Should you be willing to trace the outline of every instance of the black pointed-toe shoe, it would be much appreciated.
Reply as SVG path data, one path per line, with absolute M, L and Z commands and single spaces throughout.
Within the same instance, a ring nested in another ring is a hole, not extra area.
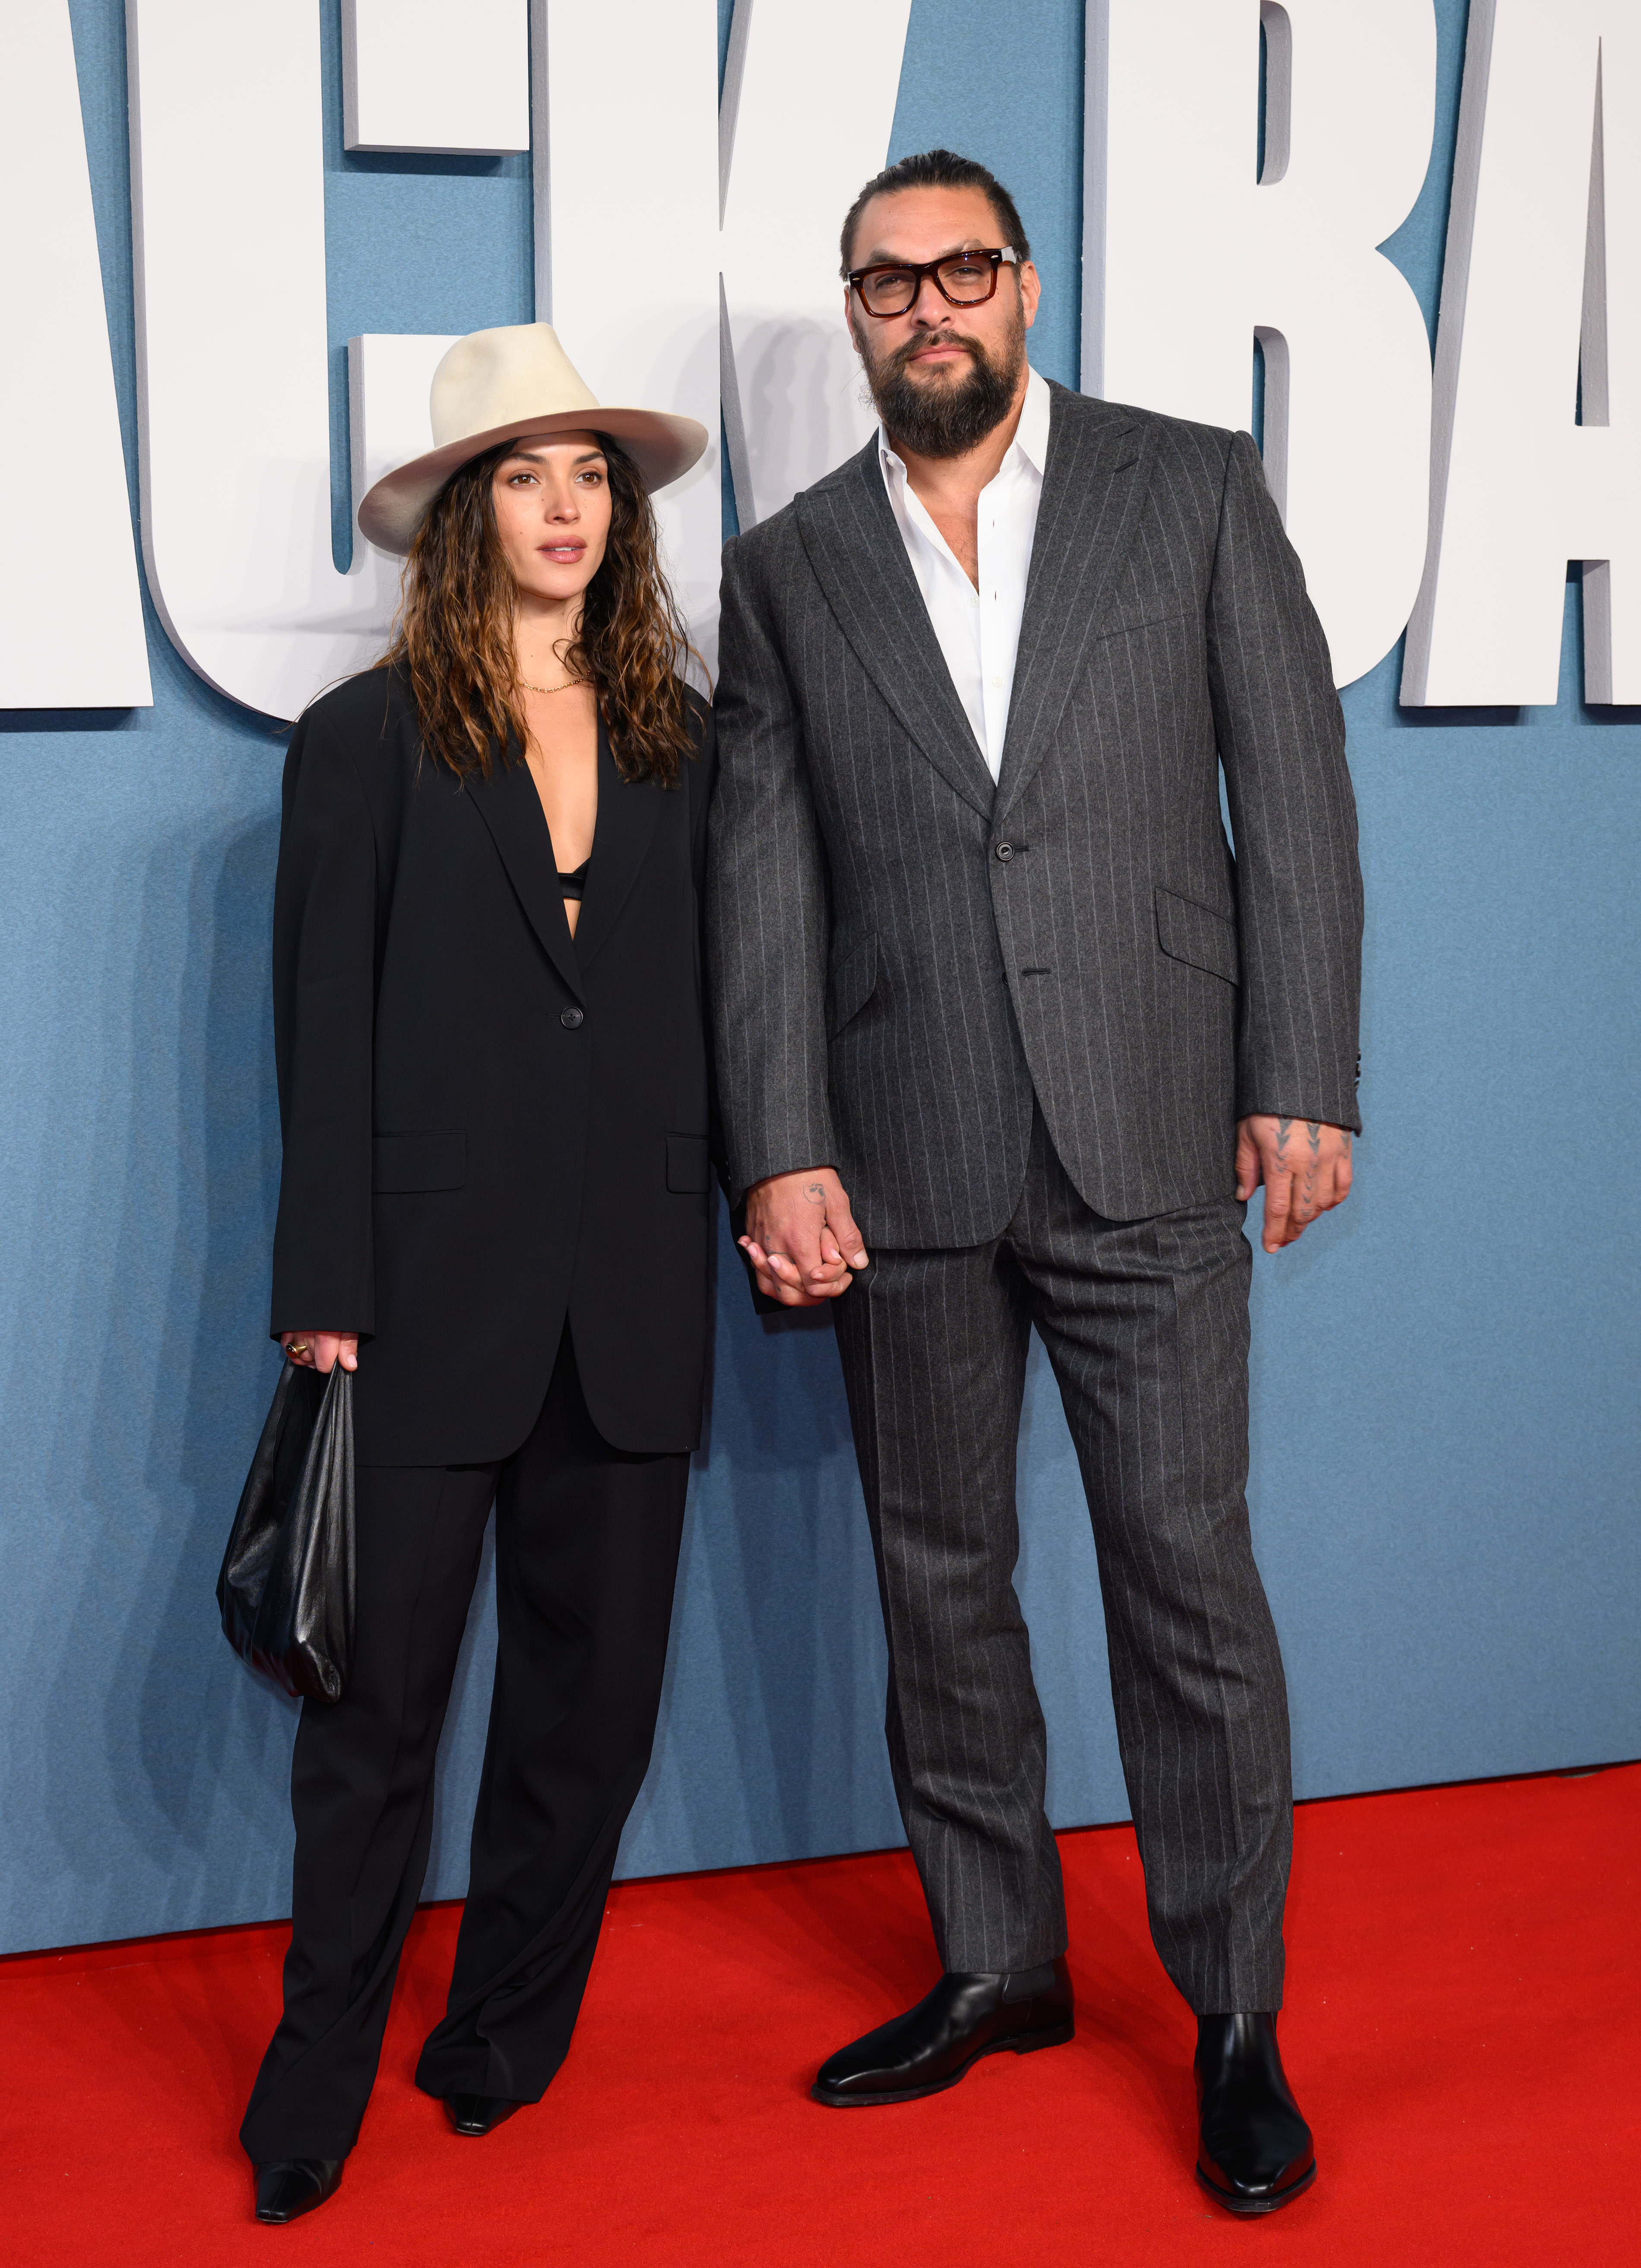
M 255 2169 L 255 2217 L 258 2222 L 273 2225 L 286 2224 L 320 2206 L 334 2194 L 341 2177 L 344 2161 L 296 2159 L 258 2165 Z
M 444 2098 L 444 2105 L 455 2134 L 469 2137 L 483 2137 L 527 2105 L 520 2100 L 475 2094 L 457 2094 Z
M 839 2051 L 823 2066 L 810 2091 L 814 2100 L 832 2107 L 876 2106 L 918 2099 L 955 2086 L 979 2058 L 1007 2051 L 1021 2054 L 1069 2041 L 1074 2030 L 1073 1997 L 1064 1958 L 1031 1970 L 1014 1973 L 948 1972 L 918 2006 Z
M 1218 2202 L 1235 2214 L 1251 2216 L 1271 2213 L 1290 2202 L 1314 2182 L 1316 2169 L 1312 2132 L 1297 2107 L 1284 2073 L 1276 2041 L 1276 2018 L 1271 2014 L 1201 2015 L 1194 2067 L 1200 2116 L 1199 2181 Z

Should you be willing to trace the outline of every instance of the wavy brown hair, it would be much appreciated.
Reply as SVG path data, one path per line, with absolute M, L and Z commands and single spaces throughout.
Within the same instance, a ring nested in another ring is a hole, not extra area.
M 514 446 L 510 440 L 469 461 L 453 475 L 433 500 L 411 541 L 395 634 L 382 662 L 407 668 L 427 750 L 460 776 L 489 774 L 496 748 L 527 744 L 513 633 L 516 586 L 499 538 L 492 500 L 492 474 Z M 615 761 L 624 776 L 672 784 L 691 745 L 681 670 L 692 650 L 660 563 L 654 509 L 631 459 L 613 440 L 600 435 L 609 472 L 612 518 L 604 556 L 585 593 L 580 633 L 563 655 L 565 669 L 594 686 Z

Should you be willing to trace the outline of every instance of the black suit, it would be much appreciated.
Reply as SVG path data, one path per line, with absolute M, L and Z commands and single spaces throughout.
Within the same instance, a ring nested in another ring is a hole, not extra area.
M 700 983 L 699 899 L 714 740 L 706 705 L 690 696 L 695 754 L 674 790 L 622 780 L 600 731 L 596 832 L 577 935 L 566 924 L 549 830 L 529 770 L 516 760 L 465 784 L 423 754 L 409 689 L 397 672 L 374 671 L 336 688 L 298 725 L 288 757 L 275 918 L 276 1035 L 285 1152 L 275 1251 L 273 1329 L 358 1330 L 357 1635 L 354 1667 L 338 1703 L 305 1706 L 292 1768 L 297 1845 L 285 2008 L 240 2131 L 254 2160 L 341 2157 L 351 2147 L 373 2082 L 397 1963 L 429 1856 L 435 1756 L 492 1498 L 497 1509 L 499 1658 L 469 1890 L 447 2015 L 428 2042 L 417 2075 L 429 2092 L 538 2098 L 569 2046 L 622 1828 L 647 1769 L 660 1696 L 691 1450 L 699 1436 L 706 1320 L 709 1090 Z
M 699 752 L 676 792 L 621 779 L 601 731 L 595 848 L 574 940 L 564 914 L 550 836 L 528 768 L 515 762 L 465 784 L 421 754 L 415 710 L 400 673 L 377 670 L 350 680 L 317 702 L 295 728 L 287 761 L 274 920 L 275 1026 L 285 1153 L 274 1258 L 272 1329 L 358 1331 L 364 1336 L 355 1405 L 359 1462 L 432 1465 L 496 1461 L 520 1447 L 540 1410 L 567 1312 L 590 1414 L 608 1441 L 632 1451 L 687 1451 L 698 1443 L 706 1343 L 709 1095 L 696 909 L 715 756 L 710 713 L 691 696 Z

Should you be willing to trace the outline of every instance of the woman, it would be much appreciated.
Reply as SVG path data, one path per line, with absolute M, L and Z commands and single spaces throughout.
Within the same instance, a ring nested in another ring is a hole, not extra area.
M 429 1856 L 434 1757 L 493 1499 L 499 1649 L 464 1911 L 446 2015 L 425 2045 L 416 2077 L 471 2137 L 538 2099 L 565 2054 L 593 1955 L 620 1830 L 647 1768 L 667 1642 L 690 1454 L 699 1437 L 706 1314 L 710 1113 L 697 916 L 713 756 L 709 709 L 677 676 L 685 639 L 658 564 L 648 491 L 688 470 L 707 442 L 694 420 L 597 407 L 544 325 L 478 332 L 445 356 L 432 387 L 434 449 L 372 490 L 359 523 L 379 546 L 409 554 L 401 626 L 382 664 L 326 693 L 298 723 L 287 758 L 275 911 L 276 1039 L 285 1152 L 274 1256 L 273 1329 L 293 1363 L 356 1369 L 356 1659 L 340 1701 L 305 1706 L 293 1756 L 294 1918 L 283 2008 L 240 2132 L 256 2169 L 257 2219 L 288 2221 L 333 2193 L 373 2085 L 396 1965 Z

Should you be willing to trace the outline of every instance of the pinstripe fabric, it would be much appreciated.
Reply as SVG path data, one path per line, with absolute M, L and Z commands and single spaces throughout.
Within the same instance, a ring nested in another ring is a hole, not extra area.
M 959 1247 L 998 1235 L 1018 1198 L 1035 1091 L 1074 1185 L 1107 1219 L 1139 1219 L 1231 1194 L 1236 1117 L 1263 1109 L 1355 1126 L 1360 919 L 1354 810 L 1325 643 L 1249 440 L 1053 389 L 1050 445 L 1001 779 L 995 790 L 957 696 L 895 527 L 872 447 L 726 549 L 718 704 L 721 772 L 714 814 L 711 921 L 720 1091 L 735 1185 L 820 1162 L 837 1165 L 868 1241 L 902 1248 Z M 1217 780 L 1223 762 L 1238 847 L 1234 865 L 1221 826 Z
M 1286 1703 L 1280 1654 L 1249 1544 L 1245 1503 L 1248 1254 L 1232 1192 L 1235 1120 L 1260 1110 L 1355 1126 L 1361 902 L 1354 810 L 1327 648 L 1249 439 L 1053 389 L 1046 465 L 1000 779 L 994 789 L 929 623 L 870 449 L 726 549 L 718 712 L 721 774 L 712 821 L 709 935 L 720 1098 L 735 1189 L 780 1171 L 834 1163 L 875 1259 L 835 1312 L 891 1644 L 888 1734 L 896 1784 L 948 1969 L 1022 1970 L 1053 1956 L 1065 1942 L 1057 1861 L 1042 1810 L 1046 1741 L 1016 1596 L 1014 1462 L 1030 1329 L 1046 1340 L 1077 1446 L 1098 1546 L 1118 1727 L 1158 1951 L 1191 2005 L 1204 2012 L 1276 2008 L 1290 1818 Z M 1219 817 L 1222 765 L 1238 843 L 1234 864 Z
M 947 1970 L 1008 1970 L 1052 1959 L 1067 1942 L 1058 1860 L 1043 1809 L 1046 1740 L 1013 1575 L 1017 1552 L 1015 1462 L 1029 1330 L 1036 1324 L 1055 1371 L 1087 1490 L 1098 1557 L 1120 1751 L 1142 1853 L 1153 1937 L 1168 1973 L 1196 2011 L 1278 2008 L 1282 1978 L 1282 1915 L 1291 1836 L 1288 1719 L 1281 1655 L 1249 1541 L 1246 1506 L 1248 1252 L 1238 1204 L 1223 1199 L 1144 1221 L 1116 1224 L 1091 1213 L 1071 1186 L 1037 1114 L 1019 1208 L 1001 1239 L 962 1250 L 883 1251 L 836 1307 L 837 1329 L 876 1551 L 891 1662 L 886 1731 L 897 1793 Z

